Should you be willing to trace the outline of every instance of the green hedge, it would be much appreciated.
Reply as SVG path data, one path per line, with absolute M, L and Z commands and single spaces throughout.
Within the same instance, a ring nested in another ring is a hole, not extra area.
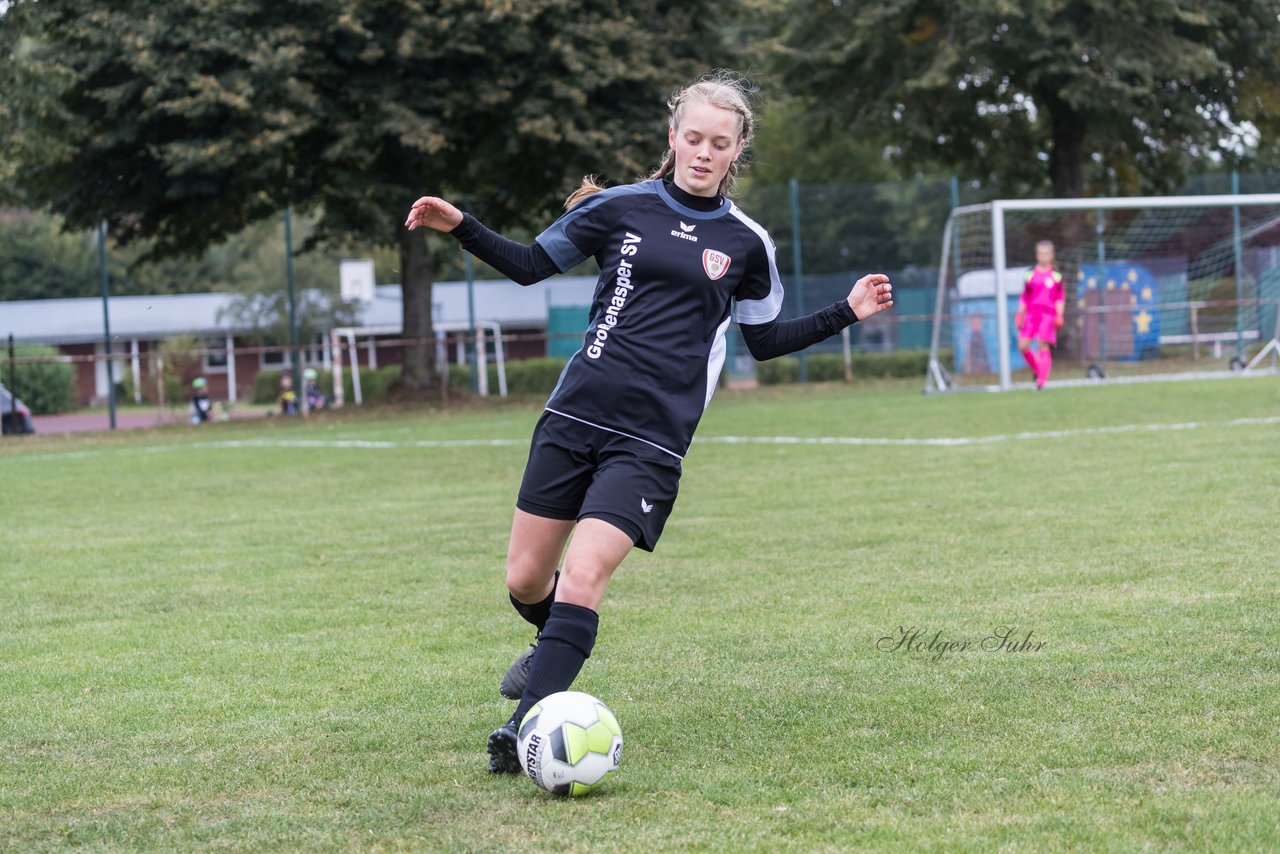
M 552 357 L 542 357 L 530 359 L 505 362 L 508 393 L 512 395 L 548 395 L 554 388 L 566 363 L 567 359 Z M 449 387 L 456 392 L 469 392 L 471 388 L 471 372 L 470 365 L 449 364 Z M 492 362 L 487 364 L 489 393 L 496 396 L 499 388 L 496 364 Z
M 11 389 L 33 414 L 40 415 L 71 411 L 76 408 L 75 371 L 73 364 L 54 362 L 15 364 L 14 370 L 16 374 L 15 389 Z M 56 357 L 60 354 L 55 348 L 39 345 L 23 345 L 15 348 L 15 356 L 22 358 L 43 358 Z M 8 386 L 10 378 L 7 360 L 3 367 L 3 375 L 0 379 Z
M 186 403 L 190 398 L 192 390 L 189 384 L 183 384 L 181 376 L 166 367 L 163 379 L 163 392 L 167 405 Z M 134 400 L 134 385 L 131 371 L 127 371 L 117 383 L 117 403 L 131 404 Z M 155 380 L 153 376 L 142 381 L 142 398 L 145 403 L 155 403 Z
M 885 352 L 854 352 L 851 357 L 853 378 L 858 379 L 881 378 L 904 378 L 924 377 L 928 363 L 928 350 L 902 350 Z M 799 382 L 799 360 L 792 355 L 757 364 L 757 381 L 762 385 L 773 385 Z M 811 382 L 823 382 L 844 381 L 844 359 L 841 354 L 823 353 L 806 357 L 807 380 Z M 946 365 L 950 360 L 950 351 L 940 351 L 939 359 Z
M 389 387 L 400 377 L 400 368 L 397 364 L 374 369 L 360 368 L 360 377 L 363 402 L 367 404 L 380 402 L 385 398 Z M 281 370 L 264 370 L 256 374 L 252 399 L 254 404 L 274 404 L 278 401 Z M 333 377 L 331 371 L 318 371 L 318 380 L 322 391 L 332 402 L 333 398 Z M 343 371 L 344 398 L 347 404 L 353 404 L 355 399 L 353 377 L 349 368 Z
M 506 361 L 508 393 L 512 395 L 547 395 L 553 390 L 567 360 L 553 357 Z M 372 371 L 363 368 L 360 373 L 364 403 L 377 403 L 384 399 L 388 389 L 400 377 L 400 366 L 392 365 Z M 253 404 L 274 404 L 278 399 L 281 370 L 266 370 L 258 373 L 254 380 Z M 469 393 L 471 389 L 471 371 L 469 365 L 449 364 L 449 388 L 456 393 Z M 487 366 L 490 395 L 496 396 L 499 388 L 496 364 L 490 361 Z M 319 370 L 319 382 L 324 393 L 332 399 L 332 373 Z M 347 403 L 355 402 L 350 370 L 344 370 L 344 392 Z

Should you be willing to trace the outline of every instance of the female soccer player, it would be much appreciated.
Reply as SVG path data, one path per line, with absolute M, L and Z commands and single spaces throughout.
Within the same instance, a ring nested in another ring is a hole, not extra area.
M 1015 325 L 1019 331 L 1018 347 L 1035 376 L 1037 389 L 1042 389 L 1048 381 L 1052 366 L 1051 346 L 1056 344 L 1056 332 L 1064 323 L 1065 298 L 1061 274 L 1054 269 L 1054 244 L 1046 240 L 1036 244 L 1037 264 L 1026 276 L 1019 309 L 1015 317 Z M 1036 351 L 1030 348 L 1033 341 L 1040 342 Z
M 892 305 L 891 286 L 884 274 L 861 277 L 846 298 L 809 316 L 778 322 L 783 296 L 770 235 L 731 202 L 741 158 L 753 135 L 753 116 L 742 80 L 716 74 L 680 90 L 669 102 L 668 150 L 650 179 L 605 190 L 588 177 L 566 202 L 566 212 L 529 246 L 508 241 L 441 198 L 423 197 L 414 202 L 405 225 L 452 233 L 468 251 L 521 284 L 532 284 L 594 256 L 601 270 L 583 346 L 568 362 L 536 426 L 514 514 L 507 561 L 507 584 L 513 608 L 538 630 L 537 643 L 511 666 L 499 688 L 505 696 L 520 699 L 514 715 L 488 737 L 489 771 L 518 774 L 516 725 L 540 698 L 569 688 L 596 643 L 599 606 L 611 575 L 634 546 L 652 552 L 675 502 L 683 458 L 721 372 L 732 305 L 751 355 L 762 361 L 802 349 Z

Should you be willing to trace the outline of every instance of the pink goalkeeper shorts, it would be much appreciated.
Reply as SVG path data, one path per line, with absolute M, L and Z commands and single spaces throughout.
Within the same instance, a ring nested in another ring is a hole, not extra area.
M 1018 335 L 1024 339 L 1037 340 L 1051 344 L 1056 344 L 1056 314 L 1041 312 L 1027 312 Z

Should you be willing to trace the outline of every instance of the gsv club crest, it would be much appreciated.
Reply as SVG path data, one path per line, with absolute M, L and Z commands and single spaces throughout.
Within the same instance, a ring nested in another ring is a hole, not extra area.
M 714 281 L 723 277 L 731 264 L 731 257 L 715 250 L 705 249 L 702 256 L 704 269 L 709 278 Z

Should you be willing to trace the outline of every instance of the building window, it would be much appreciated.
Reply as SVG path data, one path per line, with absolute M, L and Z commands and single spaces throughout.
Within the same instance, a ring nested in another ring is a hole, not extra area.
M 300 360 L 302 365 L 323 368 L 328 368 L 327 351 L 327 343 L 323 334 L 316 334 L 312 342 L 300 344 Z M 276 370 L 285 368 L 290 364 L 288 348 L 260 353 L 260 368 L 266 370 Z
M 265 351 L 260 354 L 260 366 L 264 369 L 280 369 L 288 363 L 288 353 L 284 351 Z
M 228 356 L 225 339 L 209 339 L 204 342 L 205 349 L 203 371 L 207 373 L 226 373 L 228 366 Z

